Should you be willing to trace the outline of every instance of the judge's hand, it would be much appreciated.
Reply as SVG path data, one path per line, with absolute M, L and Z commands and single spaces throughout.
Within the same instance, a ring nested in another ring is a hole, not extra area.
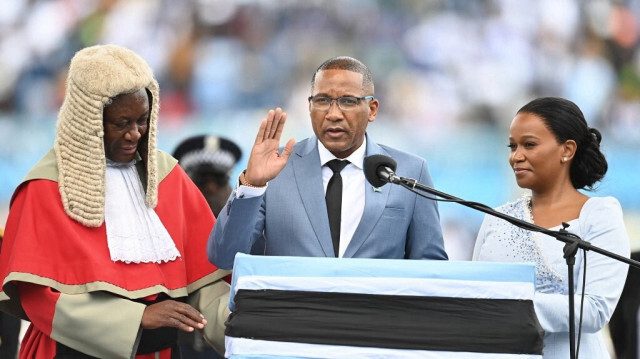
M 166 300 L 161 302 L 155 303 L 147 306 L 144 311 L 142 316 L 141 325 L 143 329 L 154 329 L 162 327 L 173 327 L 186 332 L 192 332 L 196 329 L 200 330 L 208 323 L 202 314 L 188 304 L 171 300 Z
M 295 143 L 294 139 L 290 139 L 286 144 L 281 154 L 279 153 L 280 139 L 287 116 L 280 108 L 268 112 L 267 118 L 262 121 L 253 147 L 248 162 L 247 168 L 245 174 L 245 181 L 254 186 L 262 187 L 269 181 L 276 177 L 281 170 L 285 167 L 287 161 L 291 154 Z

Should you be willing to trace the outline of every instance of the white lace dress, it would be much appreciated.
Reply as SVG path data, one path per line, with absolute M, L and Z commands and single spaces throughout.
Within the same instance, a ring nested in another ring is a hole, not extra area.
M 530 262 L 536 264 L 536 293 L 534 301 L 537 316 L 545 334 L 544 359 L 569 358 L 569 329 L 567 265 L 563 256 L 564 243 L 549 236 L 521 229 L 499 218 L 487 215 L 484 220 L 477 238 L 473 255 L 473 261 L 508 262 Z M 620 296 L 626 277 L 627 265 L 594 252 L 588 252 L 585 296 L 583 314 L 582 335 L 578 358 L 610 358 L 600 331 L 610 319 Z M 584 205 L 578 218 L 568 222 L 570 226 L 567 230 L 598 247 L 624 256 L 629 257 L 629 242 L 619 201 L 612 197 L 592 197 Z M 506 204 L 496 209 L 501 212 L 526 221 L 531 222 L 531 213 L 529 209 L 530 197 L 524 197 Z M 576 333 L 580 306 L 580 296 L 583 291 L 583 252 L 579 250 L 574 269 L 574 277 L 576 312 Z M 560 230 L 560 226 L 551 229 Z

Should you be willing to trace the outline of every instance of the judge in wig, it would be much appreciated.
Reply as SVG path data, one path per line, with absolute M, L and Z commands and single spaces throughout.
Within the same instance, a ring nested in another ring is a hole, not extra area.
M 159 106 L 159 89 L 149 65 L 134 52 L 118 46 L 105 45 L 86 48 L 78 52 L 71 61 L 64 102 L 59 113 L 54 146 L 28 173 L 13 195 L 0 257 L 0 309 L 31 322 L 21 346 L 20 358 L 179 358 L 176 341 L 178 331 L 200 331 L 219 352 L 224 351 L 224 322 L 227 312 L 228 284 L 220 279 L 229 273 L 216 269 L 205 257 L 206 241 L 215 221 L 207 202 L 173 157 L 156 149 L 156 134 Z

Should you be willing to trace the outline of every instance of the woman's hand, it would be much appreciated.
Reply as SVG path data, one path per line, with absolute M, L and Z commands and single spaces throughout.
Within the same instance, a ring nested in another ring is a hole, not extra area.
M 191 332 L 195 329 L 203 329 L 207 322 L 203 315 L 195 309 L 189 305 L 184 303 L 171 300 L 166 300 L 161 302 L 148 305 L 145 309 L 142 316 L 141 325 L 143 329 L 154 329 L 162 327 L 173 327 L 186 332 Z

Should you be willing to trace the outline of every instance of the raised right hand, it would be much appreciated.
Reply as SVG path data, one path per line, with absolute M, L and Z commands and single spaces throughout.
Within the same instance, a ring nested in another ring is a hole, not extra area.
M 262 121 L 251 152 L 245 174 L 245 180 L 252 185 L 260 187 L 264 186 L 269 181 L 276 177 L 281 170 L 285 167 L 286 163 L 292 152 L 295 141 L 293 138 L 288 141 L 283 149 L 282 153 L 279 153 L 280 139 L 287 116 L 280 108 L 268 112 L 267 118 Z

